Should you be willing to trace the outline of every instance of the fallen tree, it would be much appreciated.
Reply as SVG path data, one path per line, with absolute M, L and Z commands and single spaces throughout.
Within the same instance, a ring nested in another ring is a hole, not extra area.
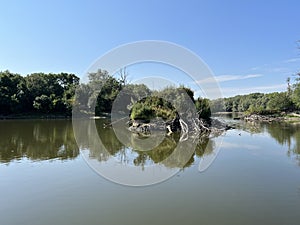
M 180 132 L 182 136 L 207 136 L 219 134 L 224 131 L 230 128 L 230 127 L 223 123 L 214 119 L 211 119 L 211 114 L 209 100 L 204 98 L 200 98 L 194 99 L 194 92 L 188 88 L 182 86 L 178 88 L 174 88 L 170 87 L 158 92 L 153 93 L 153 95 L 145 97 L 134 103 L 130 106 L 129 118 L 130 118 L 128 129 L 132 132 L 144 135 L 149 135 L 153 132 L 158 131 L 164 131 L 169 135 L 175 132 Z
M 205 120 L 200 118 L 193 118 L 189 120 L 185 120 L 181 118 L 176 118 L 170 121 L 156 120 L 149 121 L 151 122 L 138 120 L 133 120 L 129 122 L 129 127 L 128 129 L 132 132 L 137 133 L 143 135 L 150 135 L 152 132 L 165 130 L 168 136 L 175 132 L 179 132 L 183 135 L 196 136 L 216 136 L 221 134 L 225 131 L 234 128 L 216 119 Z

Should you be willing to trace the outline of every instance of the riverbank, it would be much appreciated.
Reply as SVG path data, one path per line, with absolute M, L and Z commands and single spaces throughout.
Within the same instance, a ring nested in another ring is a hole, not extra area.
M 289 113 L 283 112 L 279 113 L 267 114 L 261 115 L 263 114 L 254 114 L 256 113 L 249 114 L 241 112 L 217 112 L 212 114 L 213 116 L 218 117 L 224 117 L 224 116 L 233 120 L 243 120 L 247 122 L 266 122 L 270 123 L 275 122 L 281 122 L 296 123 L 300 123 L 300 113 L 298 112 L 287 112 Z
M 246 115 L 241 118 L 244 120 L 250 122 L 254 121 L 265 122 L 300 122 L 300 114 L 294 112 L 292 113 L 283 113 L 285 112 L 278 114 L 264 115 L 256 114 Z
M 0 115 L 0 120 L 12 120 L 19 119 L 17 120 L 28 119 L 71 119 L 72 117 L 72 115 L 57 114 L 50 114 L 32 113 L 27 113 L 25 114 L 18 114 L 4 115 Z M 111 114 L 109 113 L 103 113 L 100 115 L 94 116 L 96 115 L 85 113 L 81 113 L 83 114 L 76 115 L 76 117 L 81 118 L 97 119 L 110 118 Z
M 0 120 L 12 120 L 19 119 L 17 120 L 28 119 L 70 119 L 72 116 L 57 114 L 15 114 L 11 115 L 0 115 Z

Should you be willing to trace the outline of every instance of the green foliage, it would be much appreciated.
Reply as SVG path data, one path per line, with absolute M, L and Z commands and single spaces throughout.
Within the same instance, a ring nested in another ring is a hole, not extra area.
M 280 92 L 282 93 L 274 92 L 276 93 L 269 94 L 269 100 L 267 104 L 267 110 L 281 112 L 279 111 L 284 111 L 288 110 L 291 105 L 291 102 L 286 92 Z
M 78 89 L 76 93 L 76 99 L 75 103 L 79 110 L 83 112 L 93 113 L 97 116 L 106 113 L 110 113 L 112 109 L 114 102 L 116 107 L 121 110 L 128 108 L 128 114 L 131 107 L 132 107 L 132 103 L 150 94 L 151 93 L 148 87 L 143 84 L 126 84 L 126 77 L 122 77 L 118 80 L 109 74 L 107 71 L 98 69 L 97 72 L 89 73 L 89 82 L 86 84 L 81 84 Z M 143 112 L 148 115 L 150 113 L 145 107 Z M 141 112 L 138 112 L 137 115 L 142 114 Z M 126 108 L 122 108 L 123 105 Z
M 233 100 L 230 98 L 225 98 L 224 101 L 224 108 L 226 112 L 233 112 Z
M 19 111 L 22 107 L 26 105 L 26 96 L 25 96 L 27 92 L 24 78 L 18 74 L 14 74 L 8 71 L 3 71 L 5 72 L 0 72 L 0 114 L 4 114 L 4 115 L 8 114 L 13 113 L 16 111 Z
M 166 101 L 164 99 L 157 96 L 151 96 L 144 98 L 133 105 L 132 109 L 131 110 L 131 116 L 130 114 L 131 119 L 149 120 L 155 118 L 159 117 L 165 120 L 167 120 L 174 119 L 176 116 L 176 112 L 174 108 Z
M 95 111 L 96 115 L 99 115 L 104 112 L 106 113 L 110 113 L 112 108 L 112 105 L 114 101 L 119 93 L 121 89 L 121 85 L 119 81 L 112 77 L 109 77 L 103 82 L 101 90 L 97 98 L 97 101 Z
M 45 113 L 49 113 L 51 111 L 52 107 L 52 101 L 50 97 L 46 95 L 43 95 L 36 97 L 33 103 L 33 107 L 39 111 Z
M 195 102 L 196 109 L 199 115 L 199 118 L 208 119 L 211 117 L 211 112 L 210 103 L 208 99 L 202 98 L 198 98 Z
M 131 114 L 131 119 L 133 119 L 138 120 L 136 119 L 143 120 L 149 120 L 155 117 L 154 109 L 152 109 L 150 105 L 147 105 L 147 103 L 143 103 L 139 102 L 133 106 Z
M 104 113 L 110 113 L 112 108 L 112 104 L 120 92 L 122 86 L 120 81 L 111 76 L 108 72 L 104 70 L 98 69 L 97 72 L 89 73 L 88 78 L 89 76 L 89 82 L 86 84 L 81 84 L 78 89 L 76 93 L 76 103 L 80 110 L 90 111 L 90 110 L 94 111 L 96 116 L 100 115 Z
M 225 108 L 225 103 L 224 99 L 220 98 L 218 99 L 217 99 L 210 101 L 210 104 L 211 112 L 222 112 L 226 111 Z
M 176 89 L 178 91 L 182 93 L 188 94 L 186 95 L 189 96 L 190 99 L 194 102 L 195 102 L 194 99 L 194 93 L 191 89 L 186 87 L 182 85 L 180 87 Z
M 14 74 L 8 71 L 0 72 L 0 115 L 23 114 L 56 114 L 70 116 L 72 112 L 72 107 L 75 103 L 79 110 L 87 112 L 94 109 L 95 115 L 100 115 L 103 113 L 110 113 L 114 102 L 119 95 L 123 105 L 127 107 L 129 114 L 132 119 L 140 119 L 147 120 L 158 117 L 167 120 L 173 119 L 177 117 L 179 112 L 186 116 L 191 116 L 190 107 L 195 103 L 200 117 L 207 118 L 211 115 L 209 101 L 201 98 L 194 100 L 194 92 L 187 87 L 181 86 L 179 88 L 169 87 L 161 91 L 155 91 L 151 97 L 148 96 L 152 93 L 147 86 L 143 84 L 128 84 L 111 76 L 106 70 L 99 70 L 94 73 L 89 73 L 89 83 L 79 85 L 79 78 L 73 74 L 63 73 L 56 74 L 36 73 L 30 74 L 24 77 L 18 74 Z
M 153 118 L 159 117 L 165 120 L 170 120 L 174 119 L 178 116 L 178 112 L 185 114 L 185 117 L 191 113 L 190 107 L 195 105 L 197 111 L 200 118 L 207 119 L 211 116 L 210 103 L 208 99 L 199 98 L 195 101 L 193 97 L 195 95 L 191 89 L 181 86 L 179 88 L 169 87 L 166 88 L 161 91 L 154 92 L 152 96 L 147 97 L 141 100 L 134 104 L 131 110 L 131 119 L 138 119 L 149 120 Z
M 215 100 L 211 101 L 211 105 L 218 105 L 223 99 L 224 111 L 229 112 L 245 112 L 249 114 L 257 113 L 258 114 L 270 114 L 275 113 L 292 110 L 294 109 L 294 104 L 288 92 L 275 92 L 273 93 L 264 94 L 262 93 L 255 93 L 244 95 L 238 95 L 233 97 Z M 297 95 L 295 89 L 292 96 Z M 222 107 L 218 107 L 219 111 L 222 111 Z M 300 87 L 299 92 L 300 94 Z
M 151 93 L 150 89 L 144 84 L 128 84 L 124 87 L 123 88 L 121 94 L 123 95 L 121 96 L 122 100 L 129 103 L 129 104 L 150 95 Z
M 190 109 L 194 103 L 195 101 L 193 97 L 194 95 L 193 91 L 191 89 L 181 86 L 178 88 L 172 87 L 168 87 L 160 91 L 155 92 L 154 95 L 160 97 L 165 100 L 164 104 L 169 108 L 174 108 L 178 112 L 180 112 L 184 114 L 188 114 L 190 113 Z
M 299 110 L 300 108 L 300 83 L 296 83 L 294 86 L 294 90 L 292 96 L 292 100 L 295 105 Z
M 18 74 L 14 74 L 7 71 L 0 72 L 0 114 L 5 115 L 13 114 L 36 113 L 58 113 L 62 115 L 70 115 L 74 99 L 75 89 L 79 82 L 79 78 L 72 74 L 63 73 L 55 74 L 34 73 L 24 77 Z

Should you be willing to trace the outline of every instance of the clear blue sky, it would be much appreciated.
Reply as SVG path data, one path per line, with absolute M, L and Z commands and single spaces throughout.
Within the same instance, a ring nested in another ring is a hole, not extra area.
M 256 91 L 265 92 L 285 90 L 285 79 L 297 72 L 300 67 L 299 52 L 296 41 L 300 39 L 300 21 L 299 17 L 300 1 L 260 1 L 256 0 L 248 1 L 216 1 L 212 0 L 202 1 L 171 1 L 165 0 L 137 1 L 88 1 L 23 1 L 5 0 L 0 2 L 1 11 L 0 16 L 0 70 L 8 70 L 26 75 L 33 72 L 71 72 L 81 76 L 95 59 L 116 46 L 130 42 L 144 40 L 161 40 L 173 42 L 188 48 L 200 56 L 210 67 L 220 82 L 221 87 L 225 96 Z

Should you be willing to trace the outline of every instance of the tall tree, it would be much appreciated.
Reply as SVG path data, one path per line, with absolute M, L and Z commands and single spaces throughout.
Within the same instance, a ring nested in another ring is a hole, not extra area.
M 27 91 L 24 78 L 21 75 L 12 73 L 7 70 L 3 72 L 0 72 L 0 114 L 20 113 L 22 108 L 26 106 L 25 102 L 26 98 Z
M 295 105 L 299 110 L 300 108 L 300 73 L 298 73 L 298 77 L 296 79 L 296 83 L 294 84 L 293 89 L 292 100 Z

